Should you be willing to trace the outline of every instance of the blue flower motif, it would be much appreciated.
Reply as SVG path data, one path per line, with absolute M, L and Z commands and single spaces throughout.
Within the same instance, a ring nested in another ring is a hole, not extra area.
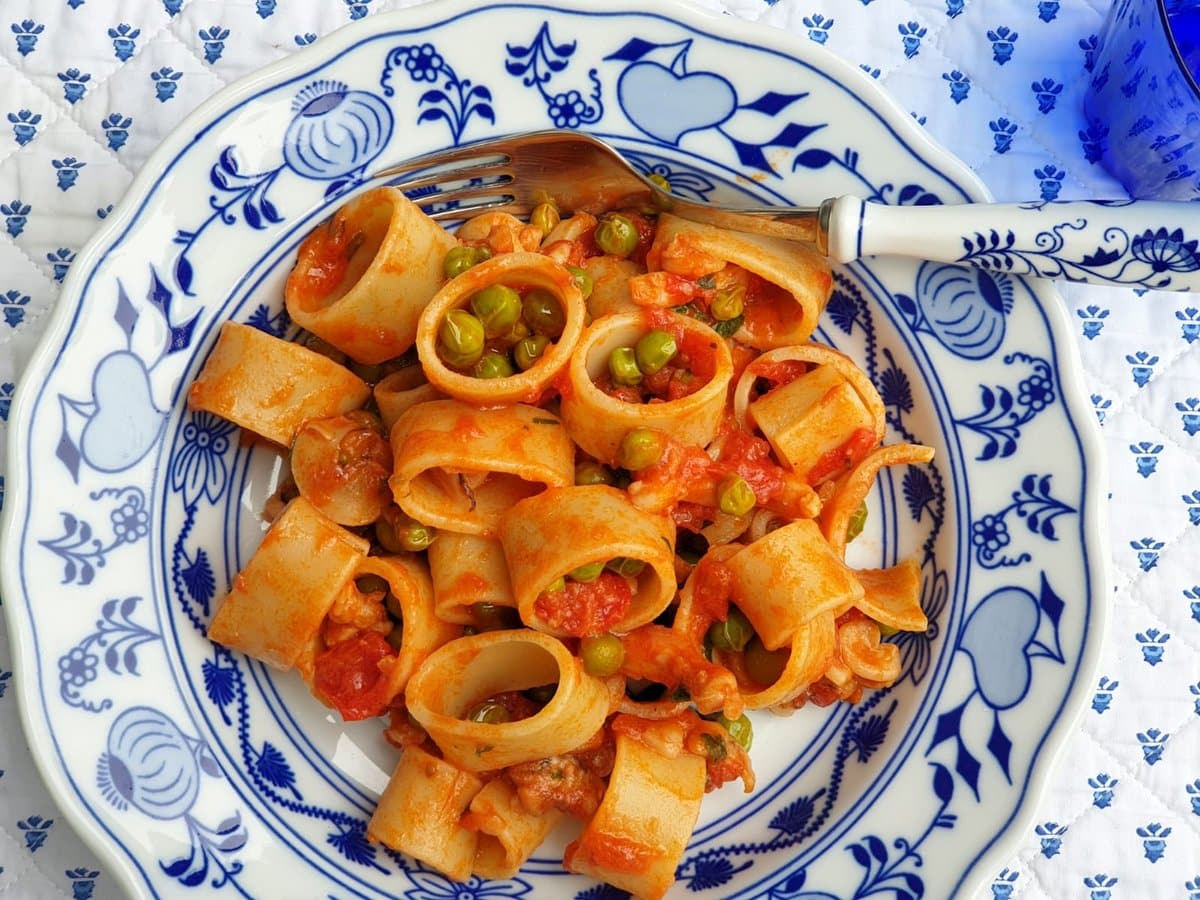
M 35 51 L 39 35 L 44 31 L 45 26 L 30 19 L 26 19 L 18 23 L 12 23 L 10 27 L 14 35 L 18 51 L 23 57 Z
M 80 646 L 76 646 L 59 658 L 60 681 L 75 688 L 81 688 L 95 680 L 98 673 L 98 657 Z
M 82 98 L 86 92 L 87 82 L 91 80 L 91 74 L 81 72 L 78 68 L 72 67 L 56 75 L 63 85 L 64 99 L 69 103 L 73 104 Z
M 1013 137 L 1018 129 L 1018 125 L 1004 117 L 989 121 L 989 128 L 993 134 L 994 149 L 997 154 L 1003 154 L 1011 148 Z
M 914 21 L 910 21 L 897 26 L 902 39 L 905 57 L 910 59 L 918 55 L 922 38 L 927 34 L 927 28 Z
M 138 493 L 130 493 L 120 505 L 111 511 L 110 518 L 115 538 L 121 543 L 134 543 L 147 535 L 149 531 L 149 515 L 142 501 L 142 495 Z
M 37 133 L 37 125 L 41 122 L 42 116 L 27 109 L 22 109 L 14 113 L 7 113 L 7 120 L 13 124 L 14 138 L 19 146 L 24 146 L 34 139 Z
M 11 237 L 16 238 L 22 233 L 32 210 L 31 205 L 22 203 L 19 199 L 15 199 L 9 203 L 0 204 L 0 214 L 5 217 L 6 230 Z
M 104 131 L 107 139 L 109 148 L 115 151 L 120 150 L 128 140 L 129 130 L 133 123 L 133 118 L 114 112 L 104 119 L 101 123 L 101 127 Z
M 25 308 L 30 300 L 30 296 L 15 289 L 11 289 L 0 295 L 0 307 L 3 311 L 4 322 L 10 327 L 15 328 L 23 322 L 25 317 Z
M 132 57 L 136 48 L 136 40 L 140 35 L 140 30 L 126 23 L 122 23 L 114 28 L 109 28 L 107 33 L 113 44 L 114 54 L 118 60 L 124 62 Z
M 1018 403 L 1036 414 L 1044 409 L 1055 400 L 1055 394 L 1052 382 L 1045 374 L 1036 373 L 1018 383 Z
M 1182 228 L 1168 232 L 1167 228 L 1161 227 L 1156 230 L 1147 230 L 1132 240 L 1130 251 L 1134 258 L 1151 266 L 1154 272 L 1192 272 L 1200 269 L 1200 259 L 1197 255 L 1197 239 L 1186 241 Z
M 827 19 L 823 16 L 819 14 L 803 17 L 802 22 L 807 29 L 809 38 L 815 42 L 822 44 L 826 43 L 830 30 L 836 21 L 832 18 Z
M 993 48 L 993 60 L 999 65 L 1003 65 L 1011 59 L 1019 34 L 1007 27 L 1002 26 L 994 30 L 989 30 L 986 35 Z
M 229 436 L 236 426 L 208 413 L 199 412 L 185 425 L 182 433 L 183 445 L 173 462 L 170 473 L 171 488 L 183 494 L 185 506 L 194 506 L 203 497 L 216 504 L 223 492 L 229 472 L 224 456 L 231 444 Z
M 971 85 L 970 79 L 959 70 L 954 70 L 951 72 L 942 74 L 942 78 L 949 84 L 951 98 L 957 105 L 967 98 Z
M 1011 540 L 1004 517 L 986 513 L 982 518 L 972 524 L 972 544 L 988 555 L 993 555 L 1010 543 Z
M 1032 82 L 1031 87 L 1037 101 L 1039 112 L 1046 115 L 1055 108 L 1057 99 L 1065 86 L 1051 78 L 1044 78 L 1039 81 Z
M 405 57 L 403 65 L 413 81 L 418 82 L 423 81 L 436 82 L 445 66 L 444 60 L 431 43 L 424 43 L 411 49 Z
M 210 64 L 216 63 L 222 55 L 226 40 L 230 34 L 230 30 L 217 25 L 202 29 L 198 32 L 198 37 L 203 43 L 205 60 Z
M 588 113 L 588 105 L 578 90 L 570 90 L 554 95 L 549 101 L 548 112 L 554 125 L 559 128 L 577 128 Z

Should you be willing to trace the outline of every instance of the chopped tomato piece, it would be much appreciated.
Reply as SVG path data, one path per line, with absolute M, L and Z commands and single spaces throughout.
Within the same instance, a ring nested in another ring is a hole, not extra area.
M 535 613 L 551 628 L 578 637 L 607 633 L 626 616 L 632 604 L 632 590 L 626 578 L 611 572 L 603 572 L 596 580 L 586 583 L 567 579 L 565 589 L 541 593 L 535 603 Z
M 850 469 L 863 459 L 877 443 L 874 431 L 867 428 L 857 428 L 842 445 L 822 455 L 808 472 L 807 479 L 810 485 L 835 477 Z
M 382 714 L 391 698 L 382 695 L 388 684 L 380 664 L 396 655 L 387 641 L 378 631 L 364 631 L 354 637 L 333 645 L 316 657 L 313 690 L 322 701 L 337 709 L 345 721 L 355 721 Z

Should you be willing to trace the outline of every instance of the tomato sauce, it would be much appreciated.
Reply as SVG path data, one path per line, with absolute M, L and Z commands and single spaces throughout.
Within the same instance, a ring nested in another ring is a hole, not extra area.
M 837 476 L 852 468 L 865 457 L 877 443 L 874 431 L 868 428 L 857 428 L 842 445 L 822 455 L 808 472 L 807 477 L 809 485 L 815 485 L 820 482 Z
M 564 590 L 542 592 L 535 602 L 534 609 L 537 616 L 551 628 L 576 637 L 604 634 L 612 630 L 627 614 L 632 604 L 633 593 L 628 581 L 620 575 L 605 571 L 594 581 L 585 583 L 567 579 Z
M 354 637 L 333 645 L 318 655 L 315 660 L 313 690 L 320 699 L 337 709 L 345 721 L 355 721 L 383 714 L 389 700 L 384 694 L 388 686 L 381 664 L 397 656 L 386 639 L 377 631 L 364 631 Z
M 325 228 L 314 229 L 299 246 L 297 263 L 288 280 L 289 293 L 306 306 L 316 306 L 337 289 L 345 277 L 350 259 L 365 237 L 361 231 L 348 232 L 344 218 L 335 215 Z

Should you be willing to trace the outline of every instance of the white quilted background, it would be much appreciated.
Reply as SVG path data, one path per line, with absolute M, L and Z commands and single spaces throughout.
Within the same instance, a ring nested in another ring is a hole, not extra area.
M 1111 470 L 1111 555 L 1116 581 L 1110 632 L 1091 708 L 1085 712 L 1012 859 L 989 877 L 979 897 L 1200 898 L 1200 565 L 1200 429 L 1189 434 L 1184 414 L 1200 407 L 1200 323 L 1200 296 L 1064 287 L 1096 413 L 1101 419 Z M 160 140 L 195 106 L 225 84 L 355 19 L 412 3 L 366 0 L 0 0 L 0 442 L 5 435 L 12 390 L 55 300 L 62 273 Z M 1119 185 L 1085 157 L 1080 137 L 1088 42 L 1098 33 L 1109 4 L 1101 0 L 698 0 L 698 5 L 788 30 L 868 69 L 934 136 L 970 164 L 999 200 L 1034 200 L 1057 189 L 1059 199 L 1124 196 Z M 110 898 L 120 893 L 43 790 L 21 734 L 6 627 L 0 616 L 0 898 Z M 158 82 L 175 82 L 174 93 L 160 98 Z M 1012 43 L 1012 55 L 1001 63 L 1005 35 Z M 132 49 L 118 53 L 118 44 L 132 36 Z

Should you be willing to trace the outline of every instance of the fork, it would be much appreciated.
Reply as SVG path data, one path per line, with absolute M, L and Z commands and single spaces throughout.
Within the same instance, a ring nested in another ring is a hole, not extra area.
M 582 132 L 556 130 L 524 133 L 470 144 L 422 156 L 375 174 L 370 181 L 384 179 L 402 190 L 437 220 L 461 220 L 492 209 L 526 217 L 541 202 L 553 202 L 560 210 L 598 212 L 621 207 L 646 207 L 739 232 L 805 242 L 837 264 L 869 256 L 894 255 L 972 266 L 999 272 L 1094 284 L 1177 291 L 1200 291 L 1200 203 L 1132 200 L 1102 200 L 910 206 L 891 206 L 850 195 L 828 198 L 815 207 L 733 207 L 694 201 L 673 193 L 641 174 L 607 142 Z

